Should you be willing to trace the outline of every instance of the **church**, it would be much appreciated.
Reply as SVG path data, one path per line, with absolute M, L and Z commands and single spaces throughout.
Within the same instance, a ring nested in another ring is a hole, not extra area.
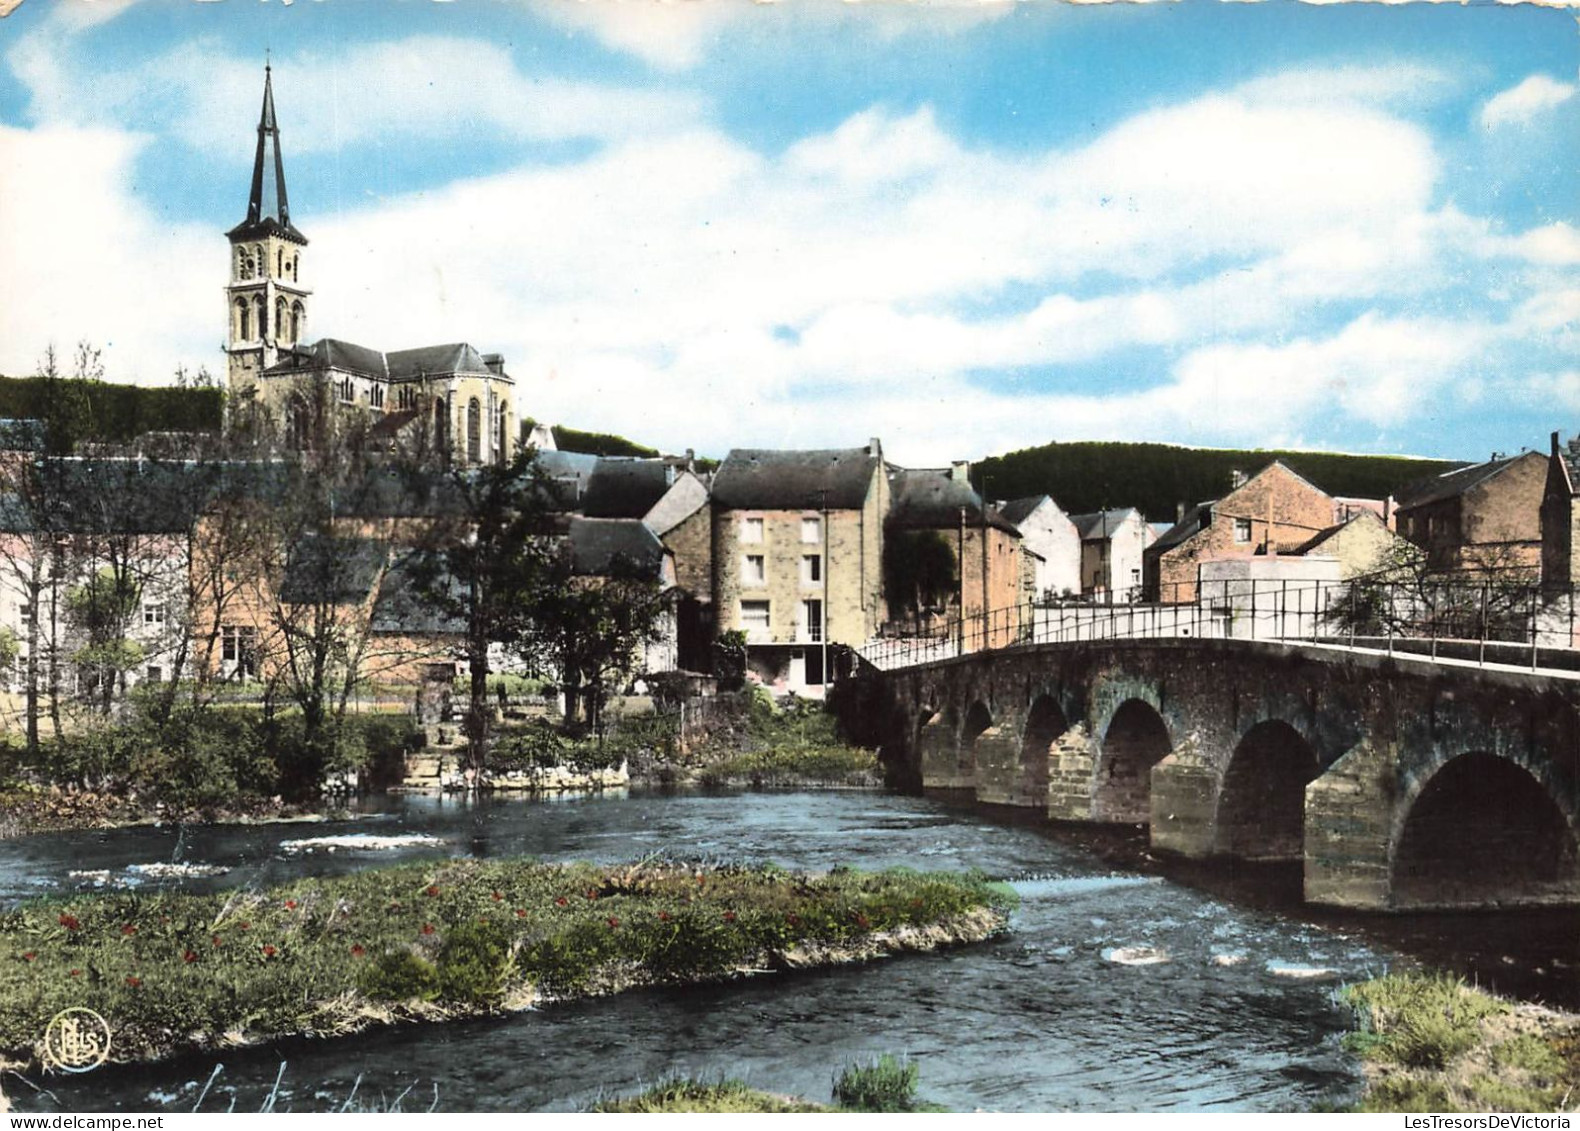
M 301 281 L 302 258 L 309 241 L 291 222 L 270 68 L 266 66 L 264 93 L 246 219 L 226 233 L 231 246 L 227 307 L 227 390 L 232 412 L 258 411 L 281 428 L 294 447 L 309 446 L 320 422 L 334 423 L 352 412 L 365 413 L 372 434 L 412 448 L 440 453 L 453 464 L 464 466 L 506 462 L 515 451 L 518 427 L 514 380 L 506 373 L 501 355 L 481 353 L 468 344 L 454 343 L 384 352 L 336 339 L 306 340 L 312 292 Z

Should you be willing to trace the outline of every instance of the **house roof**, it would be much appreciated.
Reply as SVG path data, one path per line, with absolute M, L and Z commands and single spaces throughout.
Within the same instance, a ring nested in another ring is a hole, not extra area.
M 199 515 L 216 497 L 235 492 L 266 501 L 285 497 L 293 469 L 286 463 L 245 461 L 174 461 L 100 457 L 63 457 L 36 461 L 27 465 L 28 484 L 0 493 L 0 530 L 17 533 L 45 531 L 60 533 L 180 533 L 190 529 Z
M 1148 549 L 1149 552 L 1162 552 L 1188 540 L 1202 529 L 1204 516 L 1209 515 L 1216 499 L 1199 503 L 1189 508 L 1179 520 L 1159 537 Z
M 781 450 L 733 449 L 715 473 L 712 498 L 722 509 L 753 509 L 858 510 L 864 505 L 873 477 L 880 470 L 881 456 L 869 447 L 831 450 Z
M 1003 503 L 998 506 L 999 513 L 1008 521 L 1018 526 L 1022 523 L 1046 501 L 1050 501 L 1050 497 L 1045 494 L 1019 498 Z
M 994 527 L 1019 534 L 1018 528 L 990 505 L 984 509 L 982 497 L 968 484 L 953 477 L 950 469 L 904 469 L 890 466 L 891 503 L 886 525 L 895 529 L 955 529 L 961 524 L 963 511 L 966 523 L 973 526 L 986 522 Z
M 590 518 L 643 518 L 668 490 L 675 478 L 675 466 L 661 459 L 615 458 L 605 457 L 598 460 L 588 480 L 582 502 L 583 513 Z
M 465 619 L 444 610 L 435 602 L 423 599 L 416 577 L 424 551 L 410 551 L 392 561 L 381 582 L 369 620 L 369 631 L 380 634 L 462 635 L 467 627 Z M 434 566 L 432 574 L 436 588 L 447 591 L 458 603 L 464 594 L 461 583 L 441 568 Z
M 1519 456 L 1496 459 L 1462 468 L 1415 482 L 1401 489 L 1395 496 L 1398 511 L 1448 499 L 1462 494 L 1500 474 L 1510 466 L 1533 453 L 1523 453 Z
M 638 519 L 573 517 L 569 525 L 568 536 L 573 572 L 582 576 L 597 576 L 607 574 L 618 558 L 656 577 L 661 573 L 665 549 L 658 537 Z
M 1110 534 L 1119 528 L 1132 515 L 1139 516 L 1135 508 L 1127 507 L 1069 516 L 1082 540 L 1102 540 L 1106 532 Z
M 1306 555 L 1320 548 L 1343 530 L 1355 523 L 1369 520 L 1386 530 L 1386 526 L 1377 514 L 1369 510 L 1361 510 L 1344 521 L 1326 528 L 1316 534 L 1312 538 L 1291 550 L 1283 551 L 1285 555 Z
M 291 547 L 279 591 L 279 600 L 285 604 L 343 604 L 360 602 L 369 595 L 387 561 L 388 548 L 386 543 L 372 539 L 326 536 L 307 536 Z
M 555 484 L 559 491 L 561 505 L 570 510 L 580 506 L 600 457 L 590 454 L 553 450 L 538 450 L 535 457 L 538 466 Z

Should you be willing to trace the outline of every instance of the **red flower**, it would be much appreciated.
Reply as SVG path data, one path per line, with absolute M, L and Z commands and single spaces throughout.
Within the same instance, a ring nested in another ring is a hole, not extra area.
M 503 901 L 504 897 L 502 892 L 496 890 L 492 894 L 493 900 L 497 902 Z
M 607 920 L 608 925 L 611 929 L 615 929 L 619 927 L 620 921 L 617 917 L 611 916 Z
M 704 885 L 706 881 L 705 876 L 699 873 L 696 878 L 699 886 Z
M 30 951 L 22 955 L 23 960 L 29 962 L 36 960 L 36 952 Z
M 863 912 L 857 912 L 855 917 L 858 927 L 864 930 L 870 928 L 870 920 Z
M 561 896 L 555 899 L 556 906 L 563 907 L 568 906 L 568 900 L 565 896 Z
M 71 969 L 69 972 L 69 976 L 74 977 L 80 976 L 82 972 L 80 969 Z
M 724 921 L 735 923 L 737 917 L 736 913 L 732 910 L 726 910 L 723 914 Z
M 266 944 L 262 946 L 262 952 L 265 958 L 273 958 L 277 953 L 276 947 L 271 944 Z
M 129 923 L 122 926 L 121 933 L 125 936 L 129 936 L 133 935 L 138 931 L 135 925 Z
M 388 910 L 392 912 L 400 910 L 401 906 L 400 901 L 392 901 L 389 906 Z
M 590 901 L 596 901 L 599 897 L 598 889 L 589 889 L 585 897 Z
M 438 885 L 430 885 L 425 890 L 424 894 L 430 897 L 437 897 L 440 893 L 440 889 Z
M 800 925 L 800 919 L 795 913 L 786 913 L 786 922 L 792 927 L 796 927 Z
M 525 918 L 527 915 L 527 910 L 518 908 L 515 913 L 518 918 Z
M 75 931 L 80 929 L 81 924 L 79 919 L 75 916 L 68 913 L 61 913 L 58 918 L 58 923 L 69 931 Z
M 350 949 L 350 953 L 355 958 L 360 958 L 365 956 L 367 950 L 360 944 L 354 944 Z
M 184 950 L 183 958 L 185 962 L 189 964 L 197 961 L 199 957 L 197 953 L 190 949 Z
M 661 911 L 658 912 L 658 917 L 660 921 L 668 921 L 670 917 L 667 911 Z
M 216 934 L 212 936 L 212 944 L 214 947 L 218 947 L 222 945 L 222 939 L 220 935 Z
M 298 906 L 298 902 L 293 899 L 286 900 L 284 905 L 287 910 L 295 910 Z
M 136 976 L 127 976 L 125 981 L 128 986 L 135 988 L 141 985 L 141 979 Z
M 250 929 L 250 921 L 244 921 L 239 924 L 239 928 L 244 931 Z
M 421 933 L 424 935 L 431 935 L 435 933 L 436 929 L 432 923 L 424 923 L 421 928 Z

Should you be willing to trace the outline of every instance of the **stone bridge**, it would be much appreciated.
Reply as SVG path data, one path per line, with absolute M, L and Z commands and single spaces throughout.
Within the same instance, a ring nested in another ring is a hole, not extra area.
M 984 652 L 885 673 L 864 667 L 840 686 L 835 700 L 849 730 L 880 746 L 890 771 L 913 788 L 969 791 L 981 802 L 1043 810 L 1052 821 L 1147 824 L 1154 849 L 1195 858 L 1303 861 L 1305 897 L 1309 902 L 1363 909 L 1485 908 L 1580 903 L 1580 794 L 1580 683 L 1572 674 L 1485 668 L 1309 645 L 1170 639 L 1041 645 Z

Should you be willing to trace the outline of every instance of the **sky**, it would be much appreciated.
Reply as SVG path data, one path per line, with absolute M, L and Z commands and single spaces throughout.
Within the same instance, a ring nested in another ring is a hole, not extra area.
M 309 238 L 300 279 L 314 290 L 308 333 L 390 350 L 461 340 L 505 357 L 523 415 L 720 457 L 732 447 L 853 447 L 879 436 L 890 459 L 920 467 L 1058 440 L 1109 439 L 1486 458 L 1580 430 L 1580 35 L 1576 11 L 1530 5 L 970 2 L 675 0 L 25 0 L 0 23 L 0 373 L 32 373 L 51 342 L 68 359 L 79 340 L 100 347 L 109 380 L 169 384 L 178 367 L 224 373 L 226 230 L 244 219 L 268 54 L 294 225 Z

